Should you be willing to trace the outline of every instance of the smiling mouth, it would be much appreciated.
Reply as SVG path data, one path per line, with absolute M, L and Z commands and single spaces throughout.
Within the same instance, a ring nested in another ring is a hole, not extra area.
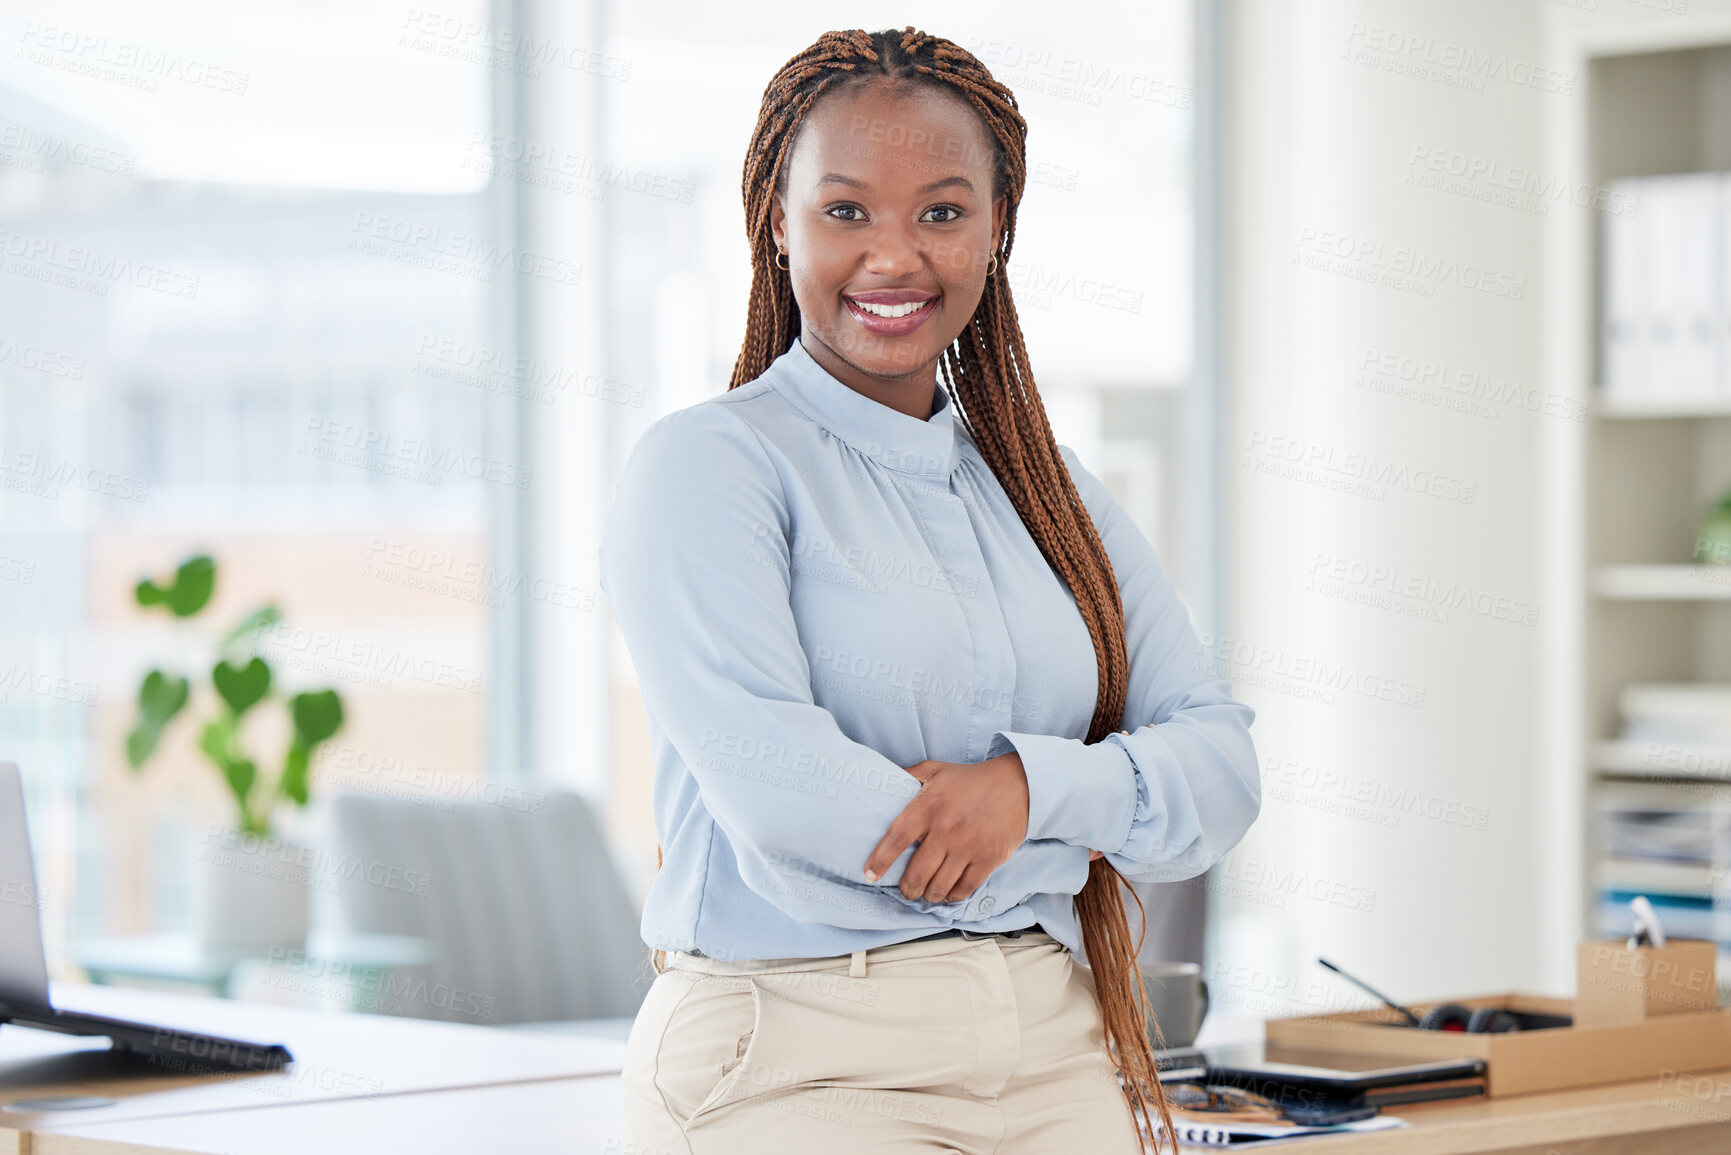
M 921 301 L 914 301 L 892 304 L 862 301 L 852 297 L 844 298 L 854 307 L 867 314 L 886 319 L 900 319 L 925 310 L 939 299 L 934 296 Z

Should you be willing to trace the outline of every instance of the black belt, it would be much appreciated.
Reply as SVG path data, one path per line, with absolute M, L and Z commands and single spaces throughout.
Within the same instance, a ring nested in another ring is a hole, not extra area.
M 910 942 L 918 942 L 957 936 L 970 940 L 977 940 L 996 937 L 1016 939 L 1029 932 L 1046 933 L 1041 925 L 1036 922 L 1028 927 L 996 932 L 973 932 L 952 928 L 885 946 L 903 945 Z M 709 957 L 699 949 L 694 947 L 688 951 L 680 952 L 695 957 Z
M 1038 922 L 1027 927 L 995 932 L 973 932 L 955 928 L 948 929 L 891 945 L 903 945 L 910 942 L 918 942 L 957 936 L 970 940 L 976 940 L 997 937 L 1017 939 L 1027 932 L 1046 933 Z

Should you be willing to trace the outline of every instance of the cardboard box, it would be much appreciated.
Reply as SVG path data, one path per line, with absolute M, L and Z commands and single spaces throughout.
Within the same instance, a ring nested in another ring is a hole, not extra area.
M 1367 1011 L 1270 1020 L 1267 1024 L 1268 1041 L 1309 1049 L 1433 1060 L 1466 1057 L 1485 1058 L 1487 1065 L 1487 1094 L 1493 1097 L 1658 1077 L 1665 1071 L 1682 1072 L 1731 1068 L 1731 1016 L 1717 1010 L 1670 1013 L 1633 1022 L 1540 1029 L 1497 1034 L 1427 1031 L 1412 1028 L 1390 1010 L 1382 1008 Z M 1574 1001 L 1516 993 L 1449 1000 L 1471 1008 L 1494 1006 L 1509 1010 L 1571 1016 Z M 1413 1005 L 1420 1016 L 1437 1003 Z
M 1578 979 L 1574 1018 L 1578 1026 L 1634 1022 L 1659 1016 L 1717 1009 L 1716 942 L 1695 940 L 1671 940 L 1663 947 L 1644 946 L 1630 951 L 1624 941 L 1584 942 L 1578 946 Z

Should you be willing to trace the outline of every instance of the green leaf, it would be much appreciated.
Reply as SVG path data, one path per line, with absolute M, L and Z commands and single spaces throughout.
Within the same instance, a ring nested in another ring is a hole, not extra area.
M 256 767 L 252 761 L 233 755 L 235 728 L 233 716 L 224 716 L 208 723 L 200 734 L 200 749 L 217 765 L 237 800 L 244 821 L 249 814 L 248 797 L 257 776 Z
M 228 764 L 231 760 L 230 747 L 233 734 L 233 723 L 227 718 L 221 718 L 207 723 L 200 735 L 200 749 L 226 773 Z
M 151 728 L 140 722 L 126 737 L 126 749 L 129 765 L 136 770 L 144 763 L 154 751 L 160 736 L 160 728 Z
M 126 742 L 128 761 L 136 769 L 154 752 L 162 729 L 186 704 L 189 694 L 189 684 L 185 678 L 151 669 L 140 685 L 138 700 L 139 717 Z
M 281 618 L 281 610 L 274 604 L 268 604 L 253 611 L 223 638 L 219 647 L 226 651 L 236 643 L 245 639 L 251 634 L 276 624 Z
M 279 792 L 303 807 L 309 803 L 308 772 L 310 757 L 310 748 L 297 739 L 291 744 L 279 784 Z
M 343 711 L 339 695 L 333 690 L 297 693 L 290 701 L 296 741 L 310 748 L 334 735 L 343 723 Z
M 134 595 L 139 606 L 165 605 L 175 616 L 184 618 L 195 614 L 207 604 L 214 590 L 215 562 L 207 555 L 197 555 L 186 560 L 177 569 L 173 582 L 165 588 L 148 578 L 142 580 L 135 586 Z
M 146 676 L 140 686 L 139 697 L 139 707 L 141 715 L 159 726 L 173 717 L 187 702 L 189 695 L 189 684 L 186 678 L 153 669 Z
M 241 759 L 228 760 L 224 767 L 224 773 L 230 787 L 241 807 L 243 814 L 247 812 L 247 798 L 257 777 L 255 764 L 251 760 Z
M 203 609 L 214 592 L 215 564 L 210 556 L 198 555 L 183 562 L 177 571 L 174 584 L 167 592 L 166 599 L 170 610 L 178 617 L 189 617 Z
M 269 668 L 262 659 L 255 657 L 244 666 L 237 667 L 224 660 L 218 662 L 212 672 L 212 684 L 237 718 L 266 695 L 270 689 L 271 676 Z

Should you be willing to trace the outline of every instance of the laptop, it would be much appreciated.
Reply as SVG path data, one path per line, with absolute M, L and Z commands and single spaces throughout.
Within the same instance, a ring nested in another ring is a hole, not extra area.
M 266 1071 L 278 1069 L 294 1059 L 283 1045 L 240 1040 L 54 1008 L 51 1002 L 38 908 L 38 896 L 28 835 L 20 773 L 15 763 L 0 762 L 0 1022 L 79 1036 L 107 1036 L 115 1049 L 171 1062 L 176 1071 Z

